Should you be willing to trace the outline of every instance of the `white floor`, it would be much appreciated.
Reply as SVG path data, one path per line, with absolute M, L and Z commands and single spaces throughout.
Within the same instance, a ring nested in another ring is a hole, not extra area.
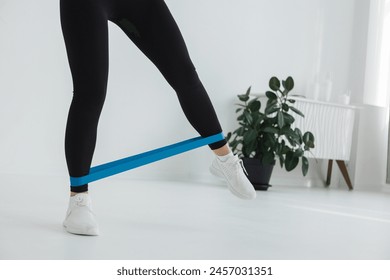
M 67 188 L 59 186 L 58 179 L 26 176 L 20 177 L 0 175 L 0 259 L 390 259 L 390 194 L 336 189 L 273 186 L 268 192 L 259 192 L 256 201 L 242 201 L 230 194 L 223 185 L 179 182 L 133 181 L 106 179 L 95 183 L 91 191 L 95 210 L 101 229 L 101 236 L 91 237 L 72 235 L 65 232 L 61 225 L 67 205 Z

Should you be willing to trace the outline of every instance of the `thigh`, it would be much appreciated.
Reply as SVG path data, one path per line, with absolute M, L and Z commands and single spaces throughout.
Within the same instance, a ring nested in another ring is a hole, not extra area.
M 108 34 L 107 17 L 105 11 L 98 5 L 99 1 L 83 0 L 61 0 L 60 4 L 61 20 L 61 24 L 74 85 L 76 91 L 90 86 L 90 93 L 96 88 L 105 89 L 107 83 L 108 69 Z
M 116 1 L 120 3 L 115 7 L 121 11 L 111 20 L 120 27 L 137 46 L 158 68 L 168 81 L 172 84 L 172 80 L 185 79 L 185 72 L 194 72 L 194 67 L 190 59 L 187 48 L 181 33 L 171 13 L 163 0 L 136 0 L 130 1 L 122 0 Z M 182 73 L 184 77 L 179 77 Z

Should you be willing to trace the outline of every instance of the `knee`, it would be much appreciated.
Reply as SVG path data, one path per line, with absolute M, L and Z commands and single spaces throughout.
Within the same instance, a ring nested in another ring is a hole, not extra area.
M 180 69 L 176 69 L 172 68 L 173 70 L 167 78 L 168 81 L 171 85 L 176 91 L 186 91 L 189 89 L 200 86 L 201 82 L 198 75 L 196 70 L 192 63 L 184 67 L 180 67 Z
M 72 102 L 74 106 L 78 106 L 79 107 L 86 112 L 90 113 L 95 111 L 99 114 L 103 106 L 105 99 L 105 90 L 77 90 L 75 89 L 73 93 L 73 98 Z

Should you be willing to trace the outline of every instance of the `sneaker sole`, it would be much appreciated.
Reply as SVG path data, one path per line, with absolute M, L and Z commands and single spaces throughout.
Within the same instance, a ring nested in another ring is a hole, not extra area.
M 72 234 L 80 235 L 91 236 L 98 236 L 99 234 L 98 230 L 92 229 L 86 231 L 79 228 L 70 227 L 63 224 L 64 229 L 68 232 Z
M 215 165 L 211 165 L 209 169 L 210 171 L 213 175 L 226 180 L 228 183 L 228 187 L 229 191 L 235 195 L 236 196 L 242 199 L 248 200 L 252 200 L 256 198 L 256 195 L 253 197 L 242 194 L 234 189 L 225 178 L 224 174 L 218 169 L 213 166 Z

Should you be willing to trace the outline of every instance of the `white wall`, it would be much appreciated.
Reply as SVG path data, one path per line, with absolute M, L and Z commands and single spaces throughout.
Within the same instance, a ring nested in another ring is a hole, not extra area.
M 353 80 L 364 72 L 365 61 L 362 57 L 365 53 L 364 48 L 367 36 L 365 32 L 368 10 L 364 8 L 368 2 L 363 0 L 235 0 L 166 0 L 182 31 L 194 63 L 207 89 L 226 132 L 235 128 L 234 104 L 237 96 L 252 84 L 255 92 L 265 92 L 270 77 L 276 75 L 282 78 L 292 75 L 296 82 L 296 93 L 311 95 L 307 91 L 316 77 L 323 81 L 327 73 L 332 73 L 335 97 L 352 88 L 352 100 L 358 101 L 363 100 L 361 92 L 355 90 Z M 46 0 L 0 0 L 0 173 L 67 174 L 63 152 L 63 138 L 67 112 L 71 97 L 72 86 L 59 21 L 58 1 Z M 152 64 L 140 53 L 117 27 L 110 23 L 110 74 L 108 95 L 101 119 L 94 163 L 101 163 L 196 136 L 195 132 L 186 121 L 173 92 Z M 122 177 L 192 178 L 209 176 L 207 168 L 212 156 L 206 148 L 125 173 Z M 308 178 L 315 181 L 323 180 L 322 165 L 312 164 Z M 288 174 L 277 169 L 274 178 L 301 178 L 299 171 Z M 359 32 L 355 26 L 360 26 L 363 31 Z
M 351 166 L 355 184 L 363 188 L 385 187 L 388 138 L 389 119 L 390 73 L 390 0 L 371 0 L 368 5 L 364 4 L 364 9 L 369 11 L 368 16 L 366 53 L 366 60 L 364 68 L 359 68 L 365 70 L 364 75 L 355 75 L 355 79 L 353 79 L 355 90 L 362 92 L 357 96 L 361 100 L 354 100 L 361 105 L 359 111 L 359 121 L 357 133 L 357 140 L 353 148 L 354 154 L 352 159 Z M 358 3 L 368 2 L 362 0 Z

